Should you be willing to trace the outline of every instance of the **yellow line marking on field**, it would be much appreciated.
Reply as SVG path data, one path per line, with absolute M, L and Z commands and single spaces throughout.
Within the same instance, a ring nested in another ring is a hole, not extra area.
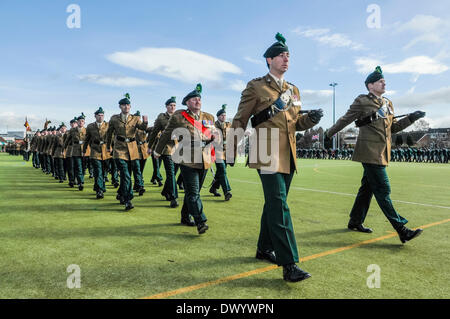
M 198 284 L 174 290 L 156 294 L 146 297 L 141 298 L 144 299 L 160 299 L 169 297 L 185 293 L 204 288 L 211 286 L 220 284 L 239 279 L 262 273 L 279 268 L 280 267 L 276 265 L 272 265 L 266 267 L 260 268 L 250 271 L 237 274 Z M 315 254 L 302 258 L 300 258 L 300 262 L 304 262 L 348 250 L 364 245 L 380 241 L 397 236 L 397 233 L 390 233 L 390 234 L 356 243 L 354 244 L 323 252 Z M 450 219 L 446 219 L 441 221 L 417 227 L 423 229 L 446 223 L 450 221 Z

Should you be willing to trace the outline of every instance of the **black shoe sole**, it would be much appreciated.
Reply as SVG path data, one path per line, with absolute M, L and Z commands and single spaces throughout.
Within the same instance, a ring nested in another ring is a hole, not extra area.
M 309 273 L 304 276 L 299 278 L 293 279 L 295 280 L 290 279 L 285 276 L 283 276 L 283 278 L 285 281 L 292 282 L 297 282 L 302 281 L 311 277 L 311 276 Z
M 370 230 L 365 231 L 362 231 L 358 229 L 355 227 L 348 226 L 349 231 L 350 230 L 359 232 L 364 233 L 372 233 L 373 231 L 369 229 Z
M 403 244 L 419 236 L 420 236 L 420 233 L 421 235 L 423 231 L 421 228 L 420 231 L 416 232 L 414 236 L 409 239 L 405 240 L 405 239 L 400 238 L 400 240 Z
M 198 228 L 198 233 L 201 234 L 205 233 L 209 228 L 207 225 L 204 225 L 204 226 L 199 229 Z

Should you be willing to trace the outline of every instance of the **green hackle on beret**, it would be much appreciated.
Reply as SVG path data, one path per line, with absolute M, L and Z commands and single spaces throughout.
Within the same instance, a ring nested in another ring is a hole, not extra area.
M 226 113 L 226 108 L 227 104 L 223 104 L 221 108 L 216 114 L 217 118 L 218 117 L 224 113 Z
M 96 111 L 95 112 L 94 114 L 96 115 L 100 114 L 104 114 L 104 109 L 103 111 L 102 107 L 98 107 L 100 108 Z
M 141 116 L 141 114 L 139 110 L 135 112 L 137 113 L 134 114 L 134 116 Z
M 201 99 L 202 87 L 201 83 L 198 83 L 196 86 L 195 90 L 194 90 L 187 95 L 183 98 L 182 105 L 186 105 L 186 101 L 190 99 L 191 98 L 196 97 L 200 97 Z
M 265 59 L 266 58 L 272 58 L 284 52 L 289 52 L 289 50 L 286 44 L 286 40 L 284 36 L 280 33 L 277 33 L 275 37 L 277 41 L 268 48 L 264 54 Z
M 368 84 L 376 82 L 381 79 L 385 77 L 384 76 L 382 72 L 382 70 L 380 66 L 377 66 L 374 71 L 370 74 L 368 76 L 365 81 L 365 84 L 367 88 Z
M 173 96 L 165 102 L 165 104 L 166 106 L 172 103 L 176 103 L 176 98 L 177 97 Z
M 81 114 L 77 119 L 78 120 L 85 119 L 86 118 L 83 112 Z
M 123 96 L 126 96 L 119 101 L 119 105 L 127 104 L 131 104 L 130 100 L 130 96 L 129 93 L 125 93 L 125 95 Z

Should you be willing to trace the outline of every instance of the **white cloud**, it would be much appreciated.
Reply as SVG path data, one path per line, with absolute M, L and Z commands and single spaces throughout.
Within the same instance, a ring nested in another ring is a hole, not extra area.
M 403 49 L 408 49 L 417 44 L 422 42 L 427 43 L 432 43 L 439 44 L 443 43 L 448 40 L 448 37 L 450 33 L 450 22 L 435 16 L 429 15 L 416 15 L 409 21 L 405 23 L 397 23 L 396 26 L 395 33 L 399 33 L 412 32 L 418 35 L 406 44 Z
M 302 37 L 311 38 L 316 41 L 322 44 L 327 45 L 333 48 L 340 47 L 344 47 L 348 48 L 352 50 L 363 50 L 363 45 L 359 43 L 352 41 L 346 34 L 338 33 L 331 33 L 331 30 L 326 28 L 315 28 L 317 29 L 306 27 L 298 27 L 292 31 L 292 32 Z
M 241 92 L 245 89 L 247 84 L 244 81 L 240 80 L 234 80 L 230 85 L 230 89 L 234 90 L 235 91 Z
M 447 105 L 448 108 L 450 101 L 450 85 L 449 87 L 445 87 L 432 91 L 424 93 L 417 93 L 407 94 L 404 96 L 397 98 L 394 105 L 398 106 L 398 107 L 410 109 L 411 108 L 423 107 L 435 105 Z M 449 109 L 445 109 L 445 113 L 449 114 L 450 113 Z
M 218 82 L 222 80 L 223 74 L 227 73 L 236 74 L 242 73 L 241 69 L 229 62 L 196 52 L 179 48 L 143 48 L 133 52 L 116 52 L 107 56 L 107 59 L 112 62 L 135 70 L 155 74 L 189 83 L 204 81 L 214 81 Z
M 264 59 L 256 59 L 249 57 L 244 57 L 245 60 L 252 63 L 257 64 L 264 65 Z
M 94 74 L 88 74 L 86 75 L 79 75 L 78 77 L 80 80 L 98 84 L 117 87 L 128 87 L 149 86 L 153 86 L 161 83 L 154 81 L 150 81 L 138 78 L 125 76 L 109 76 Z
M 398 74 L 399 73 L 410 73 L 415 75 L 430 74 L 438 74 L 446 71 L 449 69 L 447 66 L 436 60 L 427 56 L 415 56 L 396 63 L 384 64 L 381 60 L 370 58 L 365 57 L 356 59 L 355 63 L 358 67 L 358 72 L 365 74 L 367 74 L 373 71 L 377 65 L 380 65 L 384 73 Z
M 332 103 L 332 99 L 333 91 L 331 90 L 300 90 L 300 94 L 303 106 L 308 105 L 314 105 L 317 107 L 323 107 L 324 104 L 328 104 Z

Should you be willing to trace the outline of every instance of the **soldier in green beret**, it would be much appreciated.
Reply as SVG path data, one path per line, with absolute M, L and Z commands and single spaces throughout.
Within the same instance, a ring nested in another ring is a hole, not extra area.
M 53 146 L 53 159 L 54 157 L 56 176 L 59 181 L 59 183 L 63 183 L 64 181 L 65 176 L 64 163 L 64 142 L 63 144 L 64 135 L 66 131 L 66 126 L 64 123 L 60 123 L 62 124 L 58 127 Z
M 289 209 L 287 203 L 287 197 L 292 179 L 297 167 L 296 158 L 296 131 L 301 131 L 311 128 L 319 122 L 322 116 L 322 110 L 311 111 L 307 114 L 300 115 L 301 105 L 300 94 L 298 88 L 292 84 L 284 80 L 284 73 L 288 70 L 290 58 L 289 50 L 282 35 L 278 33 L 276 37 L 277 42 L 268 48 L 264 54 L 269 71 L 267 75 L 255 79 L 249 82 L 242 94 L 237 113 L 232 122 L 232 129 L 246 130 L 250 116 L 256 139 L 249 139 L 250 155 L 255 152 L 251 150 L 258 147 L 253 141 L 260 139 L 259 146 L 264 141 L 270 161 L 259 155 L 249 157 L 249 168 L 256 168 L 262 184 L 265 201 L 261 221 L 260 233 L 257 247 L 256 258 L 265 259 L 273 263 L 283 266 L 283 280 L 294 282 L 303 280 L 310 277 L 309 273 L 299 268 L 296 264 L 299 260 L 297 246 Z M 232 137 L 234 141 L 234 154 L 236 154 L 237 140 L 229 135 L 229 141 Z M 233 158 L 227 157 L 227 162 L 233 162 Z M 279 137 L 272 140 L 272 135 Z
M 72 158 L 74 166 L 74 173 L 75 181 L 78 186 L 78 188 L 81 192 L 84 188 L 84 184 L 83 161 L 83 154 L 82 147 L 85 141 L 86 134 L 85 121 L 85 116 L 83 112 L 81 115 L 77 117 L 77 127 L 71 129 L 68 134 L 64 147 L 67 148 L 70 144 L 72 147 Z
M 132 162 L 132 172 L 134 176 L 134 185 L 133 190 L 137 192 L 141 197 L 146 191 L 144 186 L 143 171 L 145 167 L 145 162 L 148 156 L 148 149 L 146 139 L 147 141 L 147 134 L 146 130 L 136 129 L 136 141 L 138 148 L 139 158 L 133 161 Z M 133 116 L 141 117 L 140 111 L 138 111 Z
M 33 167 L 37 169 L 40 168 L 39 156 L 38 153 L 37 149 L 38 141 L 41 135 L 41 133 L 39 129 L 35 132 L 35 134 L 31 140 L 30 144 L 32 155 L 32 159 Z
M 155 157 L 160 157 L 163 153 L 166 146 L 172 139 L 172 134 L 180 132 L 184 134 L 179 148 L 179 153 L 171 158 L 180 165 L 181 172 L 183 176 L 185 196 L 181 213 L 181 223 L 189 226 L 193 225 L 189 215 L 193 216 L 199 234 L 204 234 L 209 227 L 206 223 L 207 219 L 204 213 L 200 193 L 207 171 L 212 163 L 212 147 L 211 143 L 213 139 L 212 131 L 214 128 L 214 116 L 208 113 L 201 111 L 202 102 L 201 97 L 202 88 L 201 84 L 197 84 L 196 89 L 191 92 L 184 97 L 182 104 L 187 106 L 187 109 L 175 111 L 161 135 L 159 141 L 154 150 Z
M 212 184 L 209 191 L 211 193 L 215 196 L 220 196 L 217 190 L 221 185 L 226 202 L 232 197 L 231 188 L 227 177 L 226 168 L 227 165 L 226 160 L 226 138 L 228 129 L 231 127 L 231 123 L 226 121 L 226 104 L 224 104 L 220 110 L 216 113 L 217 119 L 215 123 L 215 127 L 221 132 L 221 137 L 220 141 L 215 141 L 215 143 L 220 143 L 219 147 L 216 147 L 216 173 Z
M 70 129 L 66 131 L 63 138 L 65 153 L 65 158 L 66 162 L 67 172 L 69 183 L 68 182 L 69 187 L 73 188 L 75 184 L 74 161 L 73 163 L 72 153 L 73 145 L 65 142 L 67 141 L 70 131 L 78 126 L 77 119 L 77 117 L 74 117 L 70 122 Z
M 410 230 L 404 226 L 408 221 L 397 213 L 390 198 L 391 189 L 386 169 L 389 163 L 391 154 L 391 134 L 401 131 L 409 126 L 415 121 L 425 116 L 425 112 L 417 111 L 398 121 L 394 117 L 394 107 L 390 100 L 382 96 L 385 92 L 386 83 L 381 69 L 378 65 L 374 71 L 365 79 L 365 85 L 369 93 L 359 95 L 346 113 L 330 128 L 325 133 L 325 140 L 329 139 L 338 132 L 354 121 L 359 127 L 359 132 L 352 160 L 362 163 L 364 171 L 359 190 L 350 214 L 350 219 L 348 225 L 348 229 L 371 234 L 371 229 L 363 226 L 373 194 L 379 206 L 393 227 L 397 232 L 402 243 L 410 240 L 421 234 L 422 229 Z
M 161 195 L 165 197 L 170 203 L 170 207 L 174 208 L 179 206 L 177 201 L 178 193 L 175 176 L 175 166 L 172 158 L 173 148 L 175 147 L 175 143 L 173 140 L 169 140 L 162 151 L 160 159 L 163 161 L 166 174 L 166 178 Z M 150 153 L 156 145 L 158 136 L 163 132 L 171 117 L 176 112 L 176 97 L 172 97 L 165 102 L 166 112 L 160 113 L 154 123 L 154 125 L 148 139 L 148 143 L 150 147 Z
M 97 199 L 102 199 L 106 190 L 104 178 L 104 171 L 106 168 L 106 161 L 111 157 L 106 148 L 106 135 L 109 125 L 108 123 L 104 121 L 104 111 L 101 106 L 94 114 L 96 121 L 87 125 L 86 132 L 85 142 L 83 145 L 83 153 L 85 154 L 89 146 L 90 148 L 90 153 L 89 157 L 92 168 L 93 166 L 94 184 L 94 189 Z
M 146 130 L 148 122 L 148 117 L 144 114 L 141 121 L 139 117 L 130 114 L 131 104 L 128 92 L 124 98 L 119 101 L 119 106 L 121 110 L 121 114 L 113 115 L 110 120 L 107 135 L 107 150 L 113 152 L 113 157 L 120 173 L 120 184 L 117 197 L 121 204 L 125 204 L 125 210 L 127 211 L 134 208 L 131 201 L 134 197 L 133 192 L 130 173 L 131 167 L 131 161 L 139 159 L 139 153 L 136 141 L 136 129 Z

